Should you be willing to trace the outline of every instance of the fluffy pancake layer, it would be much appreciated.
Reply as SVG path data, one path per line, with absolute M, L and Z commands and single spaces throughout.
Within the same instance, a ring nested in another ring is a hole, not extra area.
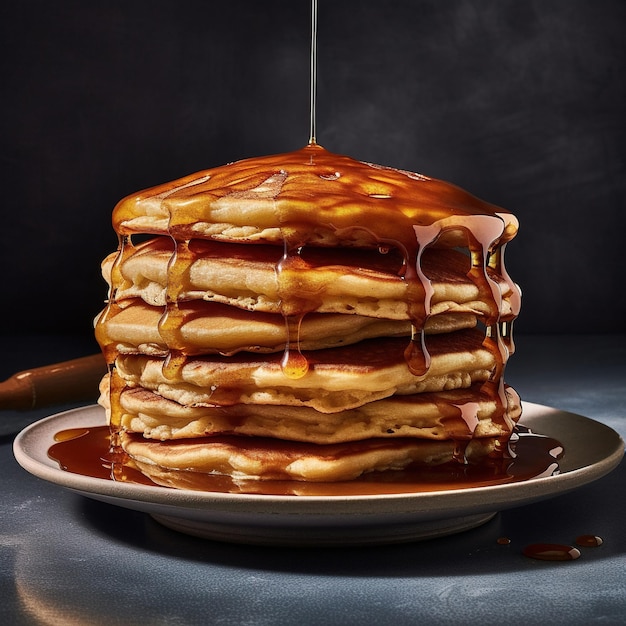
M 510 422 L 496 421 L 497 402 L 480 392 L 479 385 L 466 389 L 390 397 L 337 413 L 325 414 L 308 407 L 239 404 L 224 406 L 193 407 L 175 402 L 141 388 L 129 389 L 121 394 L 122 417 L 121 426 L 125 431 L 141 434 L 145 439 L 164 441 L 230 435 L 261 437 L 319 444 L 329 444 L 378 438 L 411 438 L 463 441 L 474 438 L 503 437 L 509 434 Z M 508 420 L 517 421 L 521 412 L 519 397 L 512 388 L 507 388 L 509 403 Z
M 290 275 L 290 282 L 296 281 L 299 293 L 299 304 L 306 310 L 321 313 L 355 314 L 386 319 L 408 320 L 407 283 L 403 278 L 403 258 L 395 251 L 320 248 L 305 247 L 288 268 L 282 268 L 282 272 Z M 180 300 L 202 300 L 225 304 L 248 310 L 281 314 L 285 298 L 277 269 L 283 261 L 283 251 L 279 246 L 258 245 L 246 246 L 197 240 L 192 240 L 188 245 L 190 257 L 188 270 L 178 278 L 177 295 Z M 470 256 L 454 249 L 437 248 L 426 250 L 422 257 L 422 269 L 431 282 L 433 291 L 430 301 L 431 316 L 449 313 L 484 315 L 490 311 L 477 285 L 469 276 Z M 158 237 L 137 246 L 121 262 L 118 268 L 121 280 L 116 286 L 116 298 L 141 298 L 149 305 L 164 306 L 167 301 L 168 269 L 174 250 L 174 241 L 168 237 Z M 488 270 L 501 293 L 505 314 L 510 313 L 510 285 L 492 270 Z M 112 285 L 112 267 L 117 257 L 114 253 L 103 261 L 103 276 Z
M 258 352 L 276 352 L 284 350 L 289 338 L 284 318 L 276 314 L 257 312 L 252 313 L 235 307 L 196 300 L 179 304 L 179 309 L 182 319 L 179 334 L 189 355 L 208 354 L 234 354 L 241 351 Z M 407 320 L 393 320 L 353 315 L 311 313 L 303 317 L 299 330 L 299 345 L 302 350 L 324 349 L 356 343 L 363 340 L 380 337 L 408 337 L 411 333 L 411 323 Z M 137 352 L 150 355 L 165 356 L 169 353 L 167 338 L 162 335 L 159 328 L 163 312 L 162 308 L 147 305 L 143 300 L 132 299 L 122 302 L 118 311 L 108 316 L 103 323 L 108 335 L 118 351 L 125 354 Z M 476 323 L 476 316 L 467 314 L 442 314 L 431 317 L 426 326 L 426 333 L 433 334 L 474 327 Z
M 194 472 L 226 474 L 234 478 L 265 480 L 297 480 L 327 482 L 351 480 L 368 472 L 394 470 L 401 470 L 413 464 L 438 465 L 458 460 L 460 444 L 450 440 L 440 441 L 425 441 L 417 439 L 374 439 L 321 446 L 273 439 L 220 436 L 199 440 L 181 440 L 164 443 L 146 441 L 140 437 L 123 433 L 121 437 L 121 446 L 143 472 L 157 481 L 162 470 L 187 470 L 192 467 Z M 473 439 L 463 446 L 462 457 L 473 463 L 479 462 L 498 448 L 496 439 Z
M 494 352 L 484 347 L 482 333 L 476 330 L 429 336 L 428 341 L 431 362 L 427 375 L 419 376 L 412 373 L 405 359 L 406 340 L 389 338 L 363 341 L 353 345 L 305 353 L 310 368 L 306 375 L 292 380 L 284 375 L 280 354 L 260 355 L 241 353 L 228 357 L 205 357 L 191 358 L 181 367 L 169 372 L 163 360 L 141 355 L 120 355 L 116 362 L 117 373 L 128 386 L 139 386 L 182 404 L 194 406 L 245 404 L 268 404 L 292 406 L 308 406 L 324 413 L 338 412 L 396 394 L 403 395 L 467 387 L 473 383 L 487 381 L 497 365 Z

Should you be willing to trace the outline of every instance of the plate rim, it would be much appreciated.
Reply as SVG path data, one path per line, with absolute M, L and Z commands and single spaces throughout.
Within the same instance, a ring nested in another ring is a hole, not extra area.
M 184 511 L 184 516 L 260 514 L 275 518 L 279 515 L 295 516 L 319 519 L 340 519 L 347 514 L 369 517 L 375 516 L 387 518 L 418 515 L 422 518 L 434 518 L 466 512 L 477 513 L 513 507 L 565 493 L 602 477 L 617 467 L 624 455 L 624 441 L 618 433 L 605 424 L 577 414 L 526 401 L 523 405 L 525 417 L 520 420 L 521 425 L 538 420 L 536 414 L 544 413 L 567 417 L 575 423 L 604 432 L 605 436 L 611 439 L 610 453 L 593 463 L 574 468 L 554 476 L 536 478 L 520 482 L 444 491 L 330 496 L 238 494 L 172 489 L 112 481 L 69 472 L 59 468 L 54 460 L 32 452 L 31 445 L 35 442 L 41 447 L 53 424 L 78 420 L 76 425 L 64 424 L 65 428 L 95 425 L 98 415 L 104 425 L 104 411 L 99 405 L 89 405 L 54 414 L 30 424 L 16 436 L 13 446 L 14 456 L 23 469 L 39 478 L 91 498 L 112 502 L 117 505 L 149 512 L 155 508 L 174 512 Z

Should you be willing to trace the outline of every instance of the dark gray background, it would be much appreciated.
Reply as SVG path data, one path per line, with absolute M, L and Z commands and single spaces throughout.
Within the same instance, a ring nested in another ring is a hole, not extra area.
M 521 234 L 507 249 L 508 269 L 525 293 L 517 332 L 622 332 L 626 309 L 623 247 L 626 204 L 626 3 L 622 0 L 466 0 L 356 1 L 319 0 L 318 142 L 332 151 L 452 181 L 485 199 L 514 211 L 521 221 Z M 0 333 L 73 332 L 87 335 L 107 293 L 98 271 L 101 258 L 117 245 L 109 220 L 114 203 L 131 192 L 236 159 L 296 149 L 306 144 L 309 136 L 309 0 L 145 1 L 22 0 L 4 4 L 0 10 L 2 114 L 2 223 L 0 249 L 3 280 Z

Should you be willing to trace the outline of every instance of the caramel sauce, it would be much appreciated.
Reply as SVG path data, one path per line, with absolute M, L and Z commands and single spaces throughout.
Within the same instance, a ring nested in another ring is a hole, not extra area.
M 429 492 L 466 489 L 519 482 L 558 473 L 557 456 L 562 453 L 562 447 L 555 439 L 521 431 L 511 444 L 512 458 L 494 459 L 479 465 L 471 465 L 454 462 L 432 467 L 413 467 L 400 471 L 372 472 L 354 480 L 332 483 L 279 480 L 238 480 L 222 475 L 212 475 L 189 471 L 166 471 L 164 486 L 211 492 L 232 493 L 249 493 L 271 495 L 347 496 Z M 63 470 L 97 478 L 152 485 L 157 485 L 142 474 L 124 454 L 111 451 L 109 427 L 103 426 L 60 431 L 55 437 L 56 442 L 48 451 L 49 456 L 56 461 Z

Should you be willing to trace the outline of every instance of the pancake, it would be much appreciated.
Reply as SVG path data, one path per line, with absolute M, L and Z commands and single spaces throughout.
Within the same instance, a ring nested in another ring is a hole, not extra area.
M 238 478 L 261 480 L 293 480 L 319 482 L 331 482 L 355 479 L 365 473 L 404 469 L 414 464 L 439 465 L 457 460 L 459 454 L 469 463 L 480 462 L 499 447 L 498 439 L 472 439 L 462 446 L 452 441 L 425 441 L 417 439 L 370 439 L 363 441 L 324 445 L 289 442 L 258 437 L 219 436 L 197 440 L 184 440 L 165 442 L 148 441 L 137 436 L 122 432 L 120 439 L 122 448 L 145 475 L 158 481 L 163 470 L 182 470 L 203 473 L 216 473 Z
M 334 249 L 305 247 L 287 271 L 297 278 L 300 301 L 307 299 L 305 310 L 326 313 L 354 314 L 387 319 L 408 319 L 407 283 L 403 278 L 403 258 L 397 251 L 383 250 Z M 276 246 L 258 245 L 252 246 L 192 240 L 188 247 L 191 258 L 189 268 L 179 279 L 178 296 L 180 300 L 207 300 L 254 311 L 282 313 L 283 296 L 277 266 L 281 263 L 284 251 Z M 422 256 L 422 270 L 431 282 L 433 292 L 430 301 L 431 316 L 443 313 L 487 314 L 489 310 L 476 283 L 470 278 L 470 255 L 454 249 L 428 249 Z M 168 269 L 175 246 L 170 237 L 157 237 L 136 246 L 122 259 L 118 269 L 122 281 L 116 288 L 116 298 L 140 298 L 150 305 L 165 306 Z M 510 285 L 492 270 L 488 270 L 493 281 L 498 284 L 506 314 L 510 312 Z M 112 284 L 112 268 L 117 256 L 113 253 L 103 261 L 103 274 L 108 284 Z
M 265 404 L 312 407 L 323 413 L 332 413 L 349 409 L 396 394 L 403 395 L 468 387 L 473 383 L 487 381 L 494 372 L 497 363 L 494 351 L 483 346 L 484 337 L 479 329 L 428 336 L 427 344 L 431 360 L 427 374 L 419 377 L 411 372 L 405 358 L 406 339 L 383 338 L 363 341 L 353 345 L 304 353 L 310 367 L 304 376 L 293 378 L 285 376 L 280 354 L 260 355 L 241 353 L 228 357 L 191 357 L 180 367 L 168 371 L 163 359 L 139 355 L 120 355 L 116 361 L 116 372 L 128 386 L 145 388 L 182 405 L 197 406 L 244 404 Z
M 123 199 L 114 209 L 113 222 L 116 232 L 172 235 L 181 240 L 199 238 L 246 243 L 272 242 L 278 244 L 341 246 L 378 246 L 381 240 L 407 242 L 414 238 L 414 226 L 436 226 L 431 240 L 437 239 L 440 245 L 462 245 L 467 242 L 468 226 L 477 232 L 476 223 L 485 219 L 499 223 L 499 234 L 491 240 L 508 241 L 515 236 L 519 223 L 511 213 L 482 201 L 456 186 L 419 174 L 363 162 L 328 152 L 316 144 L 310 144 L 301 150 L 289 153 L 248 159 L 206 170 L 146 190 Z M 311 214 L 312 204 L 316 215 Z
M 180 340 L 184 342 L 187 354 L 234 354 L 241 351 L 258 352 L 276 352 L 284 350 L 288 340 L 287 328 L 283 316 L 268 313 L 250 312 L 229 306 L 196 300 L 182 303 L 179 308 L 183 321 L 179 330 Z M 367 339 L 379 337 L 411 337 L 411 321 L 383 319 L 353 315 L 311 313 L 302 319 L 299 332 L 299 345 L 302 350 L 324 349 L 352 344 Z M 159 326 L 163 312 L 162 308 L 152 307 L 141 300 L 133 299 L 124 301 L 116 312 L 108 317 L 104 324 L 107 334 L 115 344 L 116 350 L 123 354 L 138 353 L 160 356 L 167 356 L 169 352 L 167 337 L 160 333 Z M 473 328 L 476 324 L 476 316 L 469 314 L 442 314 L 430 317 L 426 326 L 426 333 L 431 334 L 449 332 L 466 328 Z
M 121 395 L 120 401 L 123 412 L 120 425 L 123 431 L 141 434 L 146 439 L 168 441 L 225 435 L 237 435 L 272 438 L 320 444 L 327 444 L 378 438 L 412 438 L 462 441 L 474 438 L 509 436 L 512 424 L 517 421 L 521 413 L 519 397 L 509 386 L 506 391 L 509 402 L 507 415 L 499 415 L 497 402 L 480 391 L 480 384 L 466 389 L 390 397 L 337 413 L 324 414 L 308 407 L 239 404 L 226 406 L 192 407 L 180 404 L 141 388 L 127 389 Z M 104 386 L 102 403 L 109 409 L 108 388 Z

